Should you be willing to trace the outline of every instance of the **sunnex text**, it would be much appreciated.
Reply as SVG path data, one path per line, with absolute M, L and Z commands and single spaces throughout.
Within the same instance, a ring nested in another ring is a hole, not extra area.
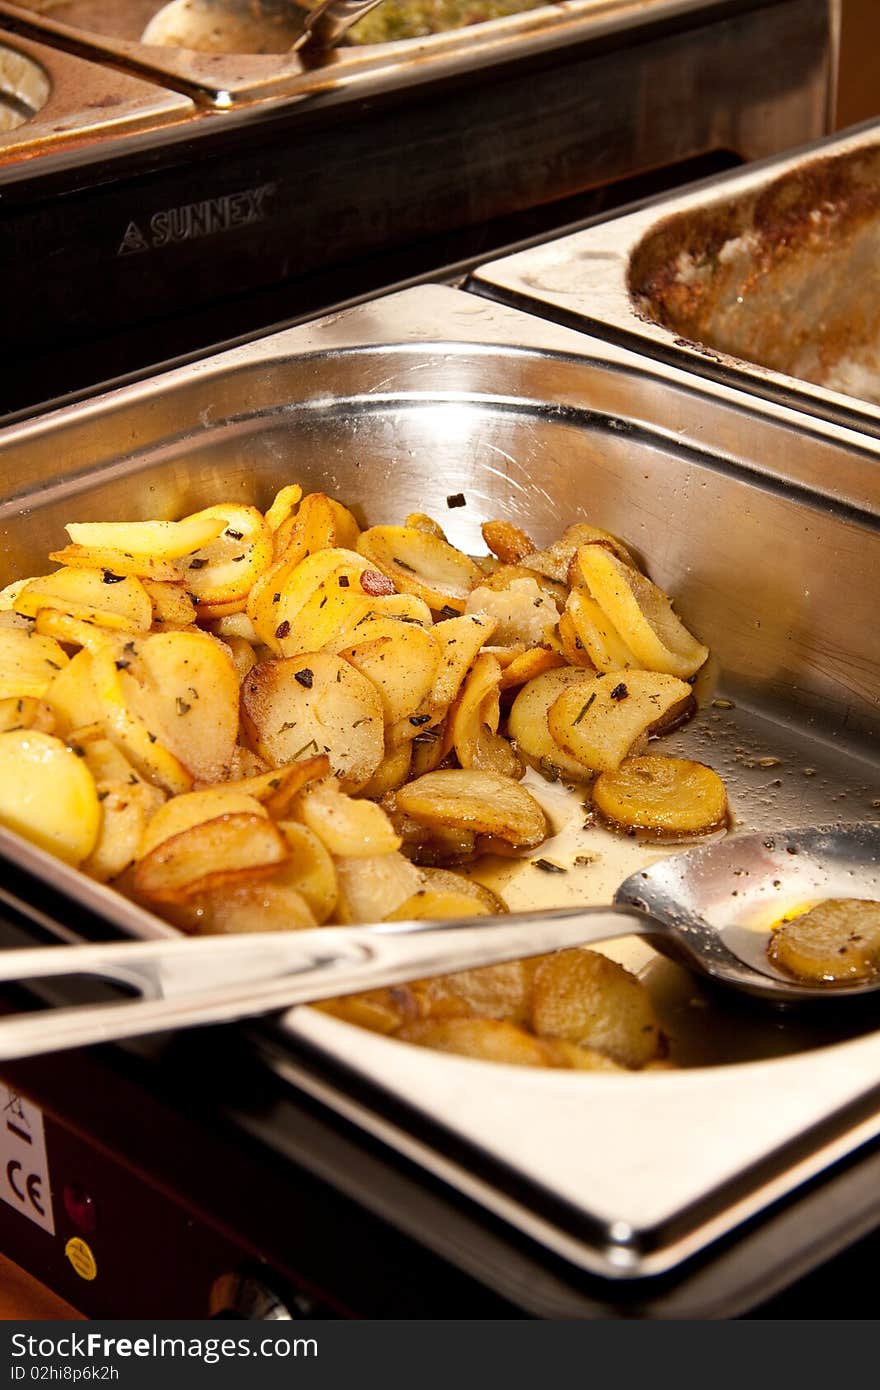
M 162 1337 L 155 1333 L 141 1337 L 109 1337 L 97 1332 L 82 1334 L 73 1332 L 57 1338 L 41 1337 L 20 1333 L 11 1335 L 12 1357 L 109 1358 L 153 1358 L 172 1357 L 199 1359 L 210 1365 L 227 1358 L 246 1357 L 284 1358 L 291 1356 L 318 1357 L 318 1344 L 315 1338 L 263 1338 L 258 1341 L 241 1338 L 202 1338 Z

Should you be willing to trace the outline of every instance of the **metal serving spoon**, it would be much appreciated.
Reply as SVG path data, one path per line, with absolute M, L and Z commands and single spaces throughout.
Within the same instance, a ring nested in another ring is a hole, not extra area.
M 136 989 L 141 999 L 28 1013 L 0 1019 L 0 1059 L 16 1058 L 188 1026 L 234 1021 L 326 998 L 634 934 L 645 936 L 662 952 L 715 981 L 775 1003 L 848 997 L 880 990 L 880 979 L 829 988 L 799 983 L 776 972 L 764 953 L 770 926 L 795 905 L 830 897 L 880 898 L 880 824 L 866 823 L 734 837 L 679 853 L 625 879 L 612 906 L 437 922 L 402 922 L 190 939 L 13 949 L 0 952 L 0 980 L 13 981 L 77 974 L 98 975 Z
M 311 8 L 297 0 L 169 0 L 151 19 L 140 38 L 146 44 L 180 47 L 203 52 L 234 54 L 264 54 L 283 53 L 302 49 L 325 50 L 334 47 L 356 22 L 379 4 L 382 0 L 325 0 Z

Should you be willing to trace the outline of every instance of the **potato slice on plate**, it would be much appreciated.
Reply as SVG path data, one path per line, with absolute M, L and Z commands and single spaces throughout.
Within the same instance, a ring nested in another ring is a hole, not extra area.
M 337 856 L 335 863 L 339 886 L 339 896 L 334 915 L 336 920 L 344 924 L 379 922 L 390 912 L 417 892 L 422 885 L 420 871 L 398 851 L 366 857 Z
M 534 848 L 547 837 L 548 825 L 543 809 L 531 794 L 517 782 L 493 772 L 473 769 L 442 769 L 423 776 L 407 784 L 396 793 L 397 805 L 404 814 L 429 827 L 447 828 L 491 836 L 520 849 Z
M 766 951 L 772 962 L 801 981 L 820 984 L 849 983 L 874 978 L 880 971 L 880 901 L 849 899 L 828 899 L 817 904 L 808 911 L 782 923 L 772 934 Z
M 635 743 L 675 707 L 691 699 L 693 691 L 685 682 L 665 673 L 639 670 L 623 670 L 592 676 L 586 673 L 583 681 L 562 692 L 551 706 L 547 717 L 551 736 L 563 750 L 586 768 L 599 772 L 617 769 Z M 557 673 L 549 673 L 545 680 Z
M 132 781 L 126 778 L 121 780 L 96 780 L 96 786 L 101 808 L 101 827 L 95 847 L 82 865 L 83 870 L 98 881 L 108 882 L 117 877 L 134 863 L 147 823 L 164 801 L 163 792 L 137 778 Z
M 508 731 L 519 751 L 547 776 L 554 780 L 561 774 L 569 778 L 581 781 L 589 779 L 589 772 L 582 763 L 565 752 L 551 734 L 548 723 L 548 714 L 551 707 L 563 692 L 593 678 L 593 672 L 573 667 L 564 666 L 538 675 L 526 684 L 515 698 L 508 717 Z
M 331 778 L 312 785 L 303 792 L 299 802 L 299 814 L 306 825 L 315 833 L 331 854 L 353 858 L 368 857 L 389 853 L 400 848 L 401 840 L 384 810 L 374 802 L 349 797 L 341 791 L 336 780 Z
M 94 779 L 82 760 L 57 737 L 35 730 L 11 730 L 0 734 L 0 823 L 70 864 L 78 865 L 92 852 L 98 838 L 101 815 Z
M 724 784 L 718 774 L 704 764 L 690 760 L 656 755 L 644 755 L 625 759 L 616 770 L 601 773 L 592 787 L 593 803 L 604 819 L 614 825 L 668 836 L 697 835 L 709 833 L 724 826 L 727 818 L 727 799 Z
M 576 947 L 543 957 L 534 975 L 532 1011 L 532 1025 L 539 1035 L 561 1038 L 583 1047 L 594 1048 L 630 1068 L 640 1068 L 660 1054 L 662 1039 L 650 994 L 637 978 L 617 963 L 596 952 Z
M 278 824 L 288 848 L 288 859 L 272 880 L 277 884 L 281 883 L 293 888 L 305 899 L 318 925 L 327 921 L 335 909 L 339 894 L 339 881 L 334 861 L 321 840 L 307 825 L 292 821 L 285 821 Z
M 245 812 L 223 814 L 208 821 L 202 821 L 162 841 L 138 862 L 134 877 L 134 888 L 137 895 L 151 901 L 175 903 L 205 892 L 272 874 L 287 858 L 288 851 L 282 834 L 260 808 L 259 813 Z
M 186 519 L 190 524 L 200 521 L 221 523 L 221 529 L 212 540 L 198 548 L 187 560 L 185 569 L 187 589 L 191 593 L 203 615 L 212 607 L 219 606 L 232 610 L 237 604 L 243 609 L 249 591 L 257 578 L 273 563 L 273 536 L 261 513 L 253 506 L 224 504 L 209 508 Z
M 53 679 L 68 663 L 69 657 L 54 639 L 20 628 L 0 628 L 0 698 L 27 696 L 41 698 L 46 692 Z
M 386 725 L 392 726 L 401 721 L 409 721 L 431 692 L 440 657 L 439 647 L 432 633 L 418 625 L 390 619 L 376 620 L 364 626 L 364 637 L 356 633 L 357 641 L 338 653 L 373 683 L 379 693 Z M 418 732 L 420 723 L 410 723 L 413 738 Z
M 16 596 L 16 611 L 26 616 L 34 617 L 43 609 L 58 609 L 74 618 L 94 623 L 104 628 L 126 631 L 144 631 L 150 627 L 152 620 L 152 605 L 143 585 L 138 578 L 112 576 L 106 571 L 86 569 L 62 568 L 52 574 L 33 579 Z
M 502 669 L 494 656 L 483 653 L 476 660 L 450 713 L 453 742 L 457 758 L 462 767 L 492 771 L 518 780 L 524 769 L 509 742 L 497 733 L 500 716 L 499 690 Z
M 333 772 L 356 785 L 364 785 L 378 768 L 384 753 L 384 723 L 380 698 L 373 684 L 350 664 L 335 655 L 314 652 L 257 665 L 250 671 L 241 688 L 242 719 L 249 738 L 256 750 L 273 766 L 282 766 L 326 751 Z
M 684 678 L 694 675 L 706 661 L 709 650 L 696 640 L 672 611 L 672 600 L 647 578 L 601 546 L 587 545 L 579 550 L 577 556 L 579 568 L 592 596 L 631 650 L 639 664 L 649 669 Z
M 358 539 L 357 549 L 383 573 L 390 577 L 400 591 L 417 595 L 436 611 L 446 608 L 462 613 L 467 595 L 480 581 L 481 572 L 469 557 L 432 533 L 407 526 L 376 526 L 364 531 Z
M 212 787 L 179 795 L 164 802 L 157 808 L 147 823 L 135 857 L 142 859 L 160 844 L 193 826 L 230 814 L 247 814 L 268 818 L 268 813 L 256 798 L 234 788 L 221 784 Z
M 566 618 L 574 634 L 576 651 L 583 651 L 596 670 L 603 672 L 639 666 L 639 662 L 608 616 L 594 599 L 582 589 L 573 589 L 567 599 L 565 612 L 560 623 L 560 635 L 565 647 L 567 634 L 562 627 Z

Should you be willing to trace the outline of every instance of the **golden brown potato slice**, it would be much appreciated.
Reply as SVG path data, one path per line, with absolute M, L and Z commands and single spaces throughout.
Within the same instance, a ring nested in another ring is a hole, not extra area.
M 594 951 L 576 948 L 544 957 L 535 973 L 533 991 L 532 1025 L 538 1035 L 565 1039 L 580 1046 L 597 1050 L 630 1068 L 641 1068 L 661 1051 L 661 1035 L 650 994 L 636 977 L 615 962 Z
M 305 630 L 305 620 L 300 621 L 300 615 L 317 593 L 317 601 L 310 609 L 310 613 L 320 615 L 324 640 L 359 617 L 368 605 L 367 597 L 357 586 L 358 577 L 369 565 L 357 552 L 334 546 L 308 551 L 301 546 L 294 545 L 254 583 L 248 596 L 246 611 L 261 641 L 279 654 L 291 654 L 290 643 L 301 639 L 309 649 L 320 645 Z M 330 606 L 332 622 L 325 621 L 322 605 Z M 327 513 L 331 530 L 333 523 L 328 501 Z
M 560 668 L 566 664 L 564 656 L 557 652 L 543 647 L 533 647 L 519 653 L 503 667 L 499 688 L 502 691 L 522 686 L 539 675 L 553 669 Z
M 92 852 L 82 865 L 83 870 L 98 881 L 107 882 L 117 877 L 134 863 L 147 823 L 164 801 L 163 792 L 137 778 L 132 781 L 127 777 L 123 779 L 110 779 L 95 781 L 101 809 L 101 824 L 98 839 Z
M 403 720 L 408 721 L 431 692 L 440 657 L 440 649 L 432 633 L 418 625 L 390 618 L 375 620 L 364 626 L 364 636 L 356 634 L 358 640 L 338 653 L 372 682 L 378 691 L 381 700 L 386 725 L 392 726 Z M 414 738 L 420 725 L 410 724 Z
M 431 828 L 450 829 L 492 836 L 521 849 L 534 848 L 547 837 L 548 825 L 543 809 L 529 792 L 515 781 L 493 772 L 470 769 L 448 769 L 429 773 L 402 787 L 396 794 L 397 806 L 408 816 Z
M 160 844 L 190 828 L 224 815 L 245 814 L 267 818 L 267 812 L 257 799 L 236 788 L 222 784 L 182 794 L 160 803 L 147 823 L 135 857 L 142 859 Z
M 197 607 L 185 584 L 160 583 L 149 579 L 141 579 L 151 603 L 153 612 L 153 625 L 164 631 L 188 628 L 195 623 L 197 615 Z
M 457 758 L 462 767 L 490 771 L 519 780 L 524 768 L 508 741 L 497 734 L 500 717 L 499 691 L 502 672 L 500 665 L 494 656 L 483 652 L 476 660 L 450 713 L 452 736 Z
M 328 653 L 305 653 L 299 656 L 259 664 L 250 671 L 241 688 L 242 720 L 253 747 L 273 766 L 280 766 L 326 752 L 333 772 L 355 785 L 366 784 L 378 768 L 384 754 L 384 723 L 380 698 L 373 684 L 349 663 Z
M 62 568 L 52 574 L 29 581 L 16 596 L 16 612 L 34 618 L 43 608 L 58 609 L 74 618 L 93 623 L 105 628 L 124 631 L 144 631 L 150 627 L 152 620 L 152 605 L 141 581 L 134 577 L 110 577 L 107 572 L 87 569 Z
M 706 661 L 709 650 L 696 640 L 672 611 L 672 600 L 647 578 L 601 546 L 587 545 L 578 550 L 578 564 L 590 593 L 633 653 L 638 663 L 648 669 L 684 678 L 694 675 Z
M 365 1029 L 387 1035 L 395 1032 L 403 1024 L 418 1016 L 418 1010 L 407 987 L 392 987 L 320 1002 L 313 1007 Z
M 122 685 L 125 661 L 136 658 L 137 650 L 133 639 L 121 648 L 123 654 L 118 661 L 114 659 L 111 648 L 97 648 L 89 653 L 80 652 L 70 664 L 72 668 L 82 657 L 89 655 L 91 681 L 99 713 L 98 721 L 111 741 L 118 744 L 137 770 L 148 780 L 172 793 L 189 792 L 193 781 L 192 774 L 160 739 L 158 731 L 154 729 L 132 709 Z M 54 686 L 48 693 L 49 700 L 54 704 Z
M 569 595 L 564 616 L 567 621 L 565 632 L 567 636 L 569 622 L 575 639 L 575 652 L 584 652 L 592 665 L 601 672 L 640 666 L 639 662 L 610 619 L 596 601 L 582 589 L 573 589 Z M 560 633 L 565 644 L 564 623 L 560 620 Z M 585 664 L 579 660 L 576 664 Z
M 718 774 L 704 764 L 690 760 L 654 755 L 626 758 L 616 770 L 603 772 L 595 781 L 592 791 L 594 804 L 604 819 L 617 826 L 673 836 L 705 834 L 725 826 L 727 818 L 727 799 L 724 784 Z
M 587 672 L 583 681 L 563 691 L 549 709 L 547 718 L 550 733 L 560 748 L 587 768 L 598 772 L 617 769 L 635 743 L 675 706 L 691 698 L 692 692 L 686 683 L 668 674 L 639 670 L 621 670 L 591 677 Z M 557 673 L 550 672 L 545 680 Z
M 302 487 L 298 484 L 290 484 L 281 488 L 276 494 L 265 514 L 265 520 L 273 534 L 294 513 L 302 498 L 303 494 Z
M 526 556 L 532 554 L 536 549 L 533 541 L 524 531 L 508 522 L 495 520 L 483 523 L 481 532 L 487 546 L 504 564 L 517 564 Z
M 489 915 L 489 909 L 470 894 L 422 888 L 419 891 L 391 912 L 386 914 L 385 921 L 433 920 L 467 918 L 478 916 Z
M 405 519 L 405 527 L 424 531 L 448 543 L 448 538 L 439 523 L 428 515 L 421 513 L 411 513 Z
M 303 822 L 315 833 L 332 855 L 356 858 L 387 854 L 400 848 L 401 840 L 384 810 L 377 803 L 351 797 L 342 792 L 333 777 L 307 787 L 299 799 L 298 809 Z
M 565 752 L 551 734 L 548 723 L 549 710 L 562 693 L 593 678 L 593 672 L 570 666 L 564 666 L 541 674 L 529 681 L 516 696 L 508 717 L 508 732 L 520 752 L 536 767 L 552 778 L 561 775 L 579 781 L 588 780 L 590 773 L 581 762 Z
M 221 887 L 268 876 L 287 858 L 286 842 L 277 828 L 260 808 L 259 814 L 250 812 L 223 814 L 209 821 L 203 821 L 164 840 L 139 861 L 134 876 L 136 894 L 150 901 L 174 903 Z
M 431 890 L 466 895 L 483 905 L 491 915 L 506 914 L 509 908 L 501 897 L 483 884 L 463 874 L 437 867 L 425 867 L 420 870 L 424 886 Z
M 598 543 L 606 547 L 624 563 L 635 566 L 635 562 L 627 548 L 616 536 L 588 523 L 578 523 L 566 529 L 561 538 L 546 550 L 536 551 L 523 558 L 521 562 L 526 568 L 535 570 L 558 583 L 568 584 L 570 580 L 569 572 L 573 557 L 582 546 Z
M 821 984 L 850 983 L 873 978 L 880 970 L 880 902 L 872 900 L 846 899 L 829 899 L 817 904 L 808 911 L 779 926 L 772 934 L 768 946 L 768 956 L 774 964 L 803 982 Z
M 540 956 L 524 960 L 505 962 L 419 982 L 412 986 L 424 1016 L 463 1015 L 486 1018 L 502 1019 L 522 1025 L 530 1025 L 531 1019 L 533 982 Z
M 362 533 L 358 541 L 358 549 L 377 568 L 392 579 L 400 591 L 417 595 L 436 611 L 449 608 L 461 613 L 468 593 L 480 580 L 481 572 L 469 557 L 432 533 L 406 526 L 375 526 Z
M 35 730 L 11 730 L 0 734 L 0 823 L 70 864 L 78 865 L 92 852 L 98 838 L 101 816 L 97 792 L 93 778 L 84 762 L 57 737 Z
M 38 699 L 42 697 L 55 677 L 68 663 L 68 656 L 53 638 L 40 635 L 26 628 L 0 628 L 0 698 L 34 697 Z
M 70 523 L 65 528 L 72 543 L 86 548 L 108 548 L 137 555 L 153 556 L 165 560 L 174 560 L 191 554 L 219 536 L 226 524 L 224 516 L 202 512 L 178 521 L 104 522 Z
M 282 880 L 284 869 L 270 878 L 223 885 L 189 897 L 178 903 L 163 903 L 163 916 L 181 930 L 193 935 L 236 934 L 255 932 L 297 930 L 317 926 L 315 918 L 304 896 Z
M 5 697 L 0 700 L 0 733 L 11 730 L 32 729 L 51 734 L 55 732 L 56 724 L 54 712 L 49 704 L 34 697 Z
M 412 752 L 413 746 L 411 742 L 399 744 L 395 749 L 387 750 L 378 768 L 361 792 L 363 796 L 377 801 L 387 794 L 396 791 L 408 778 L 413 761 Z
M 272 883 L 288 885 L 302 895 L 312 912 L 316 923 L 320 925 L 327 921 L 335 909 L 339 894 L 338 876 L 332 857 L 320 839 L 307 825 L 292 821 L 278 823 L 288 849 L 287 861 L 273 878 Z
M 64 735 L 74 728 L 97 724 L 103 726 L 104 710 L 94 685 L 91 656 L 89 650 L 83 649 L 75 654 L 55 677 L 46 693 L 46 701 L 52 710 L 60 732 Z
M 224 788 L 247 794 L 263 804 L 269 815 L 276 819 L 282 819 L 288 815 L 299 792 L 310 783 L 327 777 L 330 771 L 329 759 L 322 754 L 286 766 L 258 771 L 238 780 L 231 780 L 223 784 Z
M 416 892 L 421 885 L 420 873 L 400 852 L 391 852 L 366 858 L 338 856 L 335 860 L 339 886 L 339 896 L 334 916 L 342 924 L 378 922 Z
M 136 554 L 106 547 L 87 547 L 75 544 L 71 544 L 59 550 L 50 552 L 49 559 L 58 564 L 74 568 L 87 568 L 121 576 L 133 576 L 154 581 L 183 584 L 185 576 L 184 570 L 172 561 L 151 555 Z
M 494 621 L 493 642 L 501 646 L 539 646 L 548 643 L 558 623 L 559 613 L 555 600 L 543 592 L 534 576 L 511 579 L 503 588 L 481 583 L 474 588 L 466 600 L 465 609 L 466 614 L 480 614 Z
M 185 570 L 187 588 L 195 600 L 201 614 L 206 615 L 212 606 L 243 607 L 249 591 L 256 580 L 273 562 L 272 535 L 261 513 L 254 507 L 231 503 L 209 507 L 187 519 L 191 524 L 199 521 L 222 522 L 222 528 L 215 538 L 197 549 L 187 560 Z

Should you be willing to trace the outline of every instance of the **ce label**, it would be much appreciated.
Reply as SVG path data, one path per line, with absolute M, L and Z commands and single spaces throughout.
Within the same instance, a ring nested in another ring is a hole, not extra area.
M 23 1205 L 29 1203 L 41 1217 L 45 1217 L 46 1211 L 43 1204 L 41 1191 L 42 1179 L 38 1173 L 31 1173 L 24 1177 L 24 1167 L 18 1159 L 10 1159 L 6 1167 L 6 1174 L 9 1185 L 14 1194 Z

